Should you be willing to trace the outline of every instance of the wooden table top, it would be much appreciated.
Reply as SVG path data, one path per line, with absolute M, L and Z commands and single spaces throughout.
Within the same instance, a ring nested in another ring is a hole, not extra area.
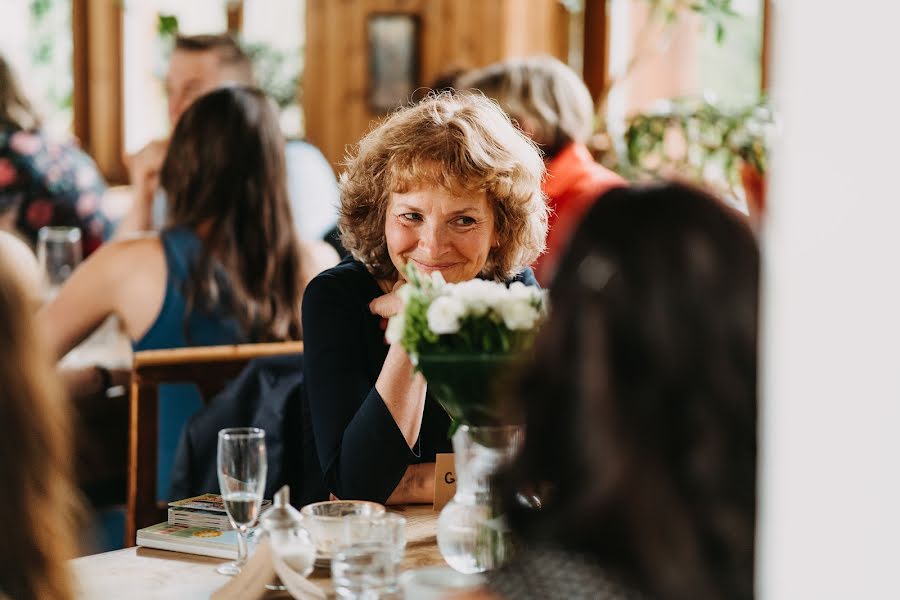
M 148 548 L 133 547 L 126 549 L 74 559 L 71 564 L 76 582 L 76 598 L 101 599 L 127 597 L 131 600 L 144 600 L 178 598 L 183 599 L 206 599 L 230 579 L 215 572 L 215 566 L 227 561 L 215 558 Z M 437 512 L 429 505 L 389 507 L 392 511 L 402 514 L 407 520 L 406 532 L 407 542 L 405 557 L 401 564 L 401 571 L 426 566 L 444 564 L 436 543 Z M 308 578 L 332 595 L 329 571 L 317 569 Z M 286 593 L 270 592 L 264 598 L 286 598 Z

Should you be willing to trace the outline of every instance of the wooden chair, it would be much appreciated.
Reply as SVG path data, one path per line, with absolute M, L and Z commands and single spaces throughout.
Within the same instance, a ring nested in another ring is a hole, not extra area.
M 125 518 L 125 547 L 134 546 L 137 530 L 166 520 L 166 503 L 157 502 L 158 389 L 160 384 L 177 383 L 192 383 L 197 386 L 205 404 L 223 388 L 227 381 L 237 376 L 247 363 L 256 358 L 304 352 L 302 342 L 270 343 L 141 351 L 134 354 L 131 385 L 127 490 L 127 510 Z

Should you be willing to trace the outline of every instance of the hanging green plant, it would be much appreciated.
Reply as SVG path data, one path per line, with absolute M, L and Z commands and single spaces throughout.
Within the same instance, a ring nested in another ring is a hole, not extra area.
M 634 180 L 675 175 L 694 179 L 698 182 L 708 182 L 716 179 L 717 172 L 732 189 L 740 183 L 740 160 L 747 162 L 761 174 L 767 171 L 767 141 L 773 128 L 772 114 L 764 100 L 759 103 L 737 108 L 724 108 L 705 98 L 683 98 L 663 103 L 654 111 L 633 115 L 627 122 L 624 136 L 626 161 L 619 168 Z

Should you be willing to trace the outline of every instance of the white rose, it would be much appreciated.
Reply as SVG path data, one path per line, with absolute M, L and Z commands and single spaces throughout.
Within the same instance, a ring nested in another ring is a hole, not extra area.
M 460 324 L 460 319 L 465 313 L 465 306 L 458 298 L 451 296 L 440 296 L 429 307 L 427 313 L 427 319 L 429 328 L 435 333 L 440 334 L 448 334 L 458 332 Z
M 409 301 L 413 294 L 415 290 L 414 286 L 408 284 L 404 284 L 396 291 L 397 295 L 401 300 L 405 306 Z
M 388 324 L 385 333 L 385 338 L 389 344 L 399 343 L 402 338 L 405 326 L 404 314 L 403 310 L 389 318 Z
M 496 307 L 505 325 L 511 330 L 529 330 L 533 328 L 539 317 L 539 311 L 531 304 L 530 300 L 520 299 L 510 299 Z
M 493 299 L 496 294 L 497 284 L 477 279 L 467 281 L 449 285 L 447 291 L 454 297 L 460 300 L 465 307 L 467 313 L 476 316 L 483 316 L 493 304 Z

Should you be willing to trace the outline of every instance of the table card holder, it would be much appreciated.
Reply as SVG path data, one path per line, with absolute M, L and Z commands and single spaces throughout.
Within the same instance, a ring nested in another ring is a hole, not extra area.
M 440 453 L 436 455 L 435 478 L 434 511 L 440 511 L 453 497 L 456 490 L 455 455 L 452 453 Z

